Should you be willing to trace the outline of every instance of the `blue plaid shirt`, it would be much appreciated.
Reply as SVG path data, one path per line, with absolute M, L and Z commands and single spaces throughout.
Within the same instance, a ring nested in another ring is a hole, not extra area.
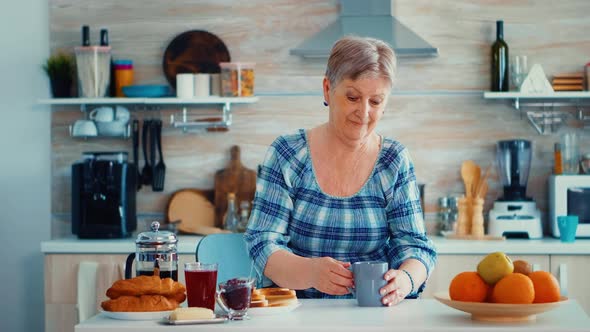
M 436 263 L 436 253 L 432 242 L 426 237 L 418 189 L 412 163 L 407 149 L 398 142 L 387 138 L 383 139 L 377 162 L 368 180 L 357 193 L 346 197 L 337 197 L 324 193 L 319 186 L 314 173 L 305 131 L 300 129 L 298 133 L 279 137 L 272 143 L 258 172 L 256 193 L 245 239 L 257 273 L 261 277 L 269 256 L 279 250 L 285 250 L 304 257 L 321 257 L 328 256 L 341 261 L 351 262 L 380 260 L 389 262 L 390 268 L 397 268 L 406 260 L 412 258 L 421 261 L 425 266 L 429 275 Z M 301 297 L 322 298 L 343 297 L 329 295 L 314 289 L 308 289 L 297 293 Z M 423 285 L 408 297 L 415 297 L 424 289 Z

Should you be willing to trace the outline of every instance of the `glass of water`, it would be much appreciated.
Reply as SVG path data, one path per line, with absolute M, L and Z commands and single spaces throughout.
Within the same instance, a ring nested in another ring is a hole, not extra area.
M 510 64 L 511 72 L 511 77 L 514 89 L 519 91 L 522 84 L 528 73 L 528 60 L 526 55 L 516 55 L 513 59 Z

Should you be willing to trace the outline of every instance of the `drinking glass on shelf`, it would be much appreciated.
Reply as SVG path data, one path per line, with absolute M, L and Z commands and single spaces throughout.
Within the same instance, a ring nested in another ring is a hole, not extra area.
M 528 69 L 527 56 L 525 55 L 516 55 L 513 59 L 510 64 L 511 74 L 512 83 L 515 90 L 519 91 L 522 84 L 528 73 Z

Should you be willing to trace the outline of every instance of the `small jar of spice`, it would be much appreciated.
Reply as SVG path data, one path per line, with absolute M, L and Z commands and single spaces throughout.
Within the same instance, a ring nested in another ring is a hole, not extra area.
M 221 69 L 221 95 L 227 97 L 248 97 L 254 95 L 254 69 L 255 63 L 231 63 L 225 62 L 219 64 Z

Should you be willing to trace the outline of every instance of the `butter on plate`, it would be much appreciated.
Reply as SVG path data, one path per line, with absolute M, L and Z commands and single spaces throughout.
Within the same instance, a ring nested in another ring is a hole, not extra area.
M 173 321 L 180 320 L 196 320 L 211 319 L 216 318 L 215 314 L 211 309 L 199 307 L 188 307 L 186 308 L 178 308 L 173 311 L 169 316 L 169 320 Z

